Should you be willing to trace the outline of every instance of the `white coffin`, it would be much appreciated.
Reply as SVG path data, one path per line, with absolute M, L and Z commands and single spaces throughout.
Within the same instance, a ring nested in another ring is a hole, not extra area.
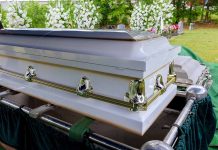
M 197 84 L 197 82 L 202 74 L 206 68 L 206 66 L 201 64 L 197 61 L 193 59 L 189 56 L 179 56 L 175 58 L 174 63 L 174 70 L 177 76 L 177 83 L 185 85 L 184 84 L 188 85 Z
M 133 80 L 137 80 L 144 79 L 145 91 L 145 98 L 149 98 L 153 95 L 157 76 L 162 75 L 164 84 L 166 84 L 169 71 L 169 66 L 179 52 L 180 48 L 171 46 L 166 38 L 162 37 L 146 32 L 120 31 L 108 31 L 100 30 L 96 31 L 84 30 L 63 30 L 31 29 L 26 30 L 19 29 L 6 29 L 0 31 L 0 68 L 7 71 L 24 75 L 29 66 L 33 66 L 36 71 L 37 78 L 46 81 L 62 85 L 76 89 L 82 77 L 88 77 L 93 88 L 92 93 L 120 101 L 128 101 L 124 98 L 129 89 L 129 83 Z M 103 102 L 90 98 L 86 98 L 60 90 L 32 82 L 28 82 L 5 73 L 1 71 L 0 85 L 2 85 L 47 101 L 56 105 L 78 112 L 96 119 L 101 120 L 142 135 L 150 126 L 162 111 L 174 97 L 176 93 L 176 85 L 169 86 L 165 93 L 152 103 L 148 107 L 147 111 L 137 112 L 130 112 L 127 108 Z

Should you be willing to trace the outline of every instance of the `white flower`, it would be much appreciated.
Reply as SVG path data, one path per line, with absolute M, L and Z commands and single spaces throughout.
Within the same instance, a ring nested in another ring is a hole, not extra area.
M 23 14 L 23 12 L 20 8 L 18 11 L 19 14 Z
M 100 21 L 100 16 L 98 12 L 98 8 L 96 7 L 92 1 L 82 0 L 75 4 L 74 15 L 75 20 L 78 28 L 81 29 L 94 29 L 94 28 Z
M 47 24 L 46 22 L 46 27 L 49 28 L 68 28 L 69 26 L 69 21 L 70 17 L 69 14 L 69 10 L 64 10 L 63 6 L 61 6 L 63 5 L 59 3 L 54 7 L 53 7 L 49 5 L 48 10 L 48 11 L 45 16 L 46 16 Z
M 29 28 L 31 26 L 28 24 L 26 24 L 26 27 Z
M 22 18 L 26 18 L 26 14 L 24 12 L 22 15 Z
M 139 4 L 135 5 L 131 16 L 130 22 L 130 26 L 132 30 L 145 30 L 153 28 L 154 28 L 158 29 L 155 31 L 159 32 L 161 32 L 160 31 L 162 24 L 171 23 L 173 17 L 172 12 L 174 9 L 173 4 L 172 6 L 171 1 L 167 0 L 154 0 L 153 3 L 149 4 L 150 5 L 146 4 L 138 3 Z
M 22 4 L 15 2 L 17 1 L 12 1 L 14 2 L 10 2 L 8 7 L 7 9 L 7 13 L 6 18 L 8 22 L 8 27 L 11 28 L 29 28 L 31 25 L 32 20 L 31 19 L 27 17 L 27 13 L 21 5 Z

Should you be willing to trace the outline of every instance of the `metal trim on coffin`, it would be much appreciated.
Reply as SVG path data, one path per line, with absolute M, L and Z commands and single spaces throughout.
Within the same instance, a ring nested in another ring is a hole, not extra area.
M 66 92 L 61 90 L 46 86 L 35 83 L 29 83 L 22 79 L 11 76 L 6 74 L 0 73 L 0 84 L 5 87 L 25 94 L 47 102 L 56 106 L 61 107 L 80 114 L 94 119 L 123 129 L 138 135 L 142 136 L 148 129 L 158 117 L 175 96 L 176 94 L 176 86 L 177 85 L 173 84 L 169 86 L 164 94 L 160 96 L 148 107 L 147 111 L 133 112 L 126 109 L 120 106 L 108 103 L 94 99 L 90 98 L 84 98 L 71 93 Z
M 149 104 L 150 105 L 158 96 L 162 95 L 169 85 L 173 84 L 176 80 L 175 76 L 173 75 L 169 75 L 170 77 L 167 82 L 164 89 L 155 89 L 154 93 L 151 97 L 146 100 L 146 103 L 141 104 L 135 104 L 130 101 L 131 102 L 127 102 L 100 95 L 95 94 L 90 92 L 88 92 L 85 94 L 87 98 L 88 97 L 93 98 L 99 100 L 110 103 L 125 107 L 126 107 L 133 111 L 144 110 L 146 110 Z M 51 87 L 58 89 L 63 90 L 68 92 L 77 94 L 78 92 L 76 88 L 74 88 L 63 85 L 50 82 L 40 79 L 36 78 L 36 76 L 32 76 L 34 77 L 29 80 L 26 81 L 33 82 L 34 82 Z M 20 78 L 26 80 L 25 76 L 26 74 L 23 75 L 21 74 L 10 71 L 4 69 L 0 69 L 0 72 L 7 74 L 14 77 Z

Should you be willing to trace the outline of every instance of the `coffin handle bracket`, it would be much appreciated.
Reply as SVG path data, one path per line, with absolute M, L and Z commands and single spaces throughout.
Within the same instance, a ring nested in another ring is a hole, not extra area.
M 24 76 L 25 80 L 31 82 L 34 77 L 36 77 L 36 69 L 33 68 L 33 66 L 28 66 L 27 70 Z
M 78 86 L 76 90 L 77 94 L 78 95 L 86 97 L 88 97 L 89 93 L 92 93 L 93 87 L 91 86 L 91 82 L 88 77 L 84 76 L 80 79 Z
M 147 98 L 145 96 L 145 88 L 144 79 L 140 79 L 142 80 L 132 80 L 129 85 L 129 90 L 126 94 L 124 99 L 127 101 L 128 101 L 132 104 L 132 108 L 130 108 L 130 110 L 135 111 L 146 110 L 147 108 Z

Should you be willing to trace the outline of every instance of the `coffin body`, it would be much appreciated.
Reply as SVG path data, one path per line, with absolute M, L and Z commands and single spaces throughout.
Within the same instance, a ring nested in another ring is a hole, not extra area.
M 68 31 L 69 36 L 61 35 L 55 37 L 55 32 L 59 33 L 62 31 L 52 31 L 54 32 L 52 36 L 45 36 L 47 32 L 42 29 L 42 33 L 38 35 L 34 32 L 30 30 L 33 35 L 28 35 L 26 31 L 22 34 L 16 30 L 8 30 L 0 34 L 0 48 L 1 60 L 0 64 L 2 68 L 23 74 L 27 71 L 28 66 L 32 66 L 36 69 L 37 77 L 41 79 L 73 87 L 77 87 L 81 77 L 85 76 L 89 78 L 93 87 L 93 92 L 98 94 L 117 99 L 122 100 L 128 90 L 128 85 L 132 79 L 145 79 L 145 90 L 146 97 L 150 97 L 153 93 L 156 76 L 160 73 L 163 77 L 164 83 L 166 83 L 167 79 L 169 65 L 177 55 L 179 48 L 171 46 L 165 38 L 152 35 L 146 34 L 144 38 L 138 39 L 140 41 L 135 41 L 134 37 L 128 40 L 108 39 L 81 38 L 70 37 L 76 31 Z M 126 32 L 127 36 L 130 33 Z
M 167 82 L 167 78 L 169 74 L 169 68 L 170 64 L 178 54 L 180 48 L 171 46 L 166 38 L 157 36 L 153 34 L 145 32 L 117 31 L 90 31 L 64 30 L 30 29 L 26 30 L 16 29 L 6 29 L 0 31 L 0 65 L 2 70 L 16 74 L 23 75 L 27 72 L 29 65 L 35 69 L 36 77 L 41 80 L 59 85 L 67 86 L 68 88 L 77 89 L 80 82 L 81 78 L 86 77 L 88 78 L 92 87 L 92 93 L 108 98 L 114 99 L 118 101 L 129 101 L 124 97 L 129 90 L 129 85 L 131 81 L 143 79 L 144 85 L 144 95 L 146 99 L 151 97 L 154 93 L 158 75 L 162 76 L 164 86 Z M 8 80 L 11 76 L 3 72 L 1 75 L 1 80 L 0 84 L 13 89 L 45 100 L 51 103 L 76 111 L 90 117 L 104 121 L 129 130 L 138 134 L 143 134 L 176 94 L 176 86 L 170 86 L 166 94 L 159 98 L 161 101 L 152 107 L 148 106 L 148 111 L 138 112 L 131 112 L 127 109 L 113 104 L 109 104 L 93 99 L 81 97 L 75 94 L 72 98 L 72 103 L 70 103 L 70 97 L 69 93 L 59 89 L 59 96 L 56 88 L 40 93 L 40 89 L 47 89 L 38 83 L 24 81 L 16 79 L 17 84 L 12 83 Z M 156 117 L 152 118 L 148 114 L 152 115 L 157 110 Z M 115 112 L 110 112 L 113 107 Z M 160 108 L 156 108 L 156 106 L 161 106 Z M 57 100 L 62 97 L 62 100 Z

